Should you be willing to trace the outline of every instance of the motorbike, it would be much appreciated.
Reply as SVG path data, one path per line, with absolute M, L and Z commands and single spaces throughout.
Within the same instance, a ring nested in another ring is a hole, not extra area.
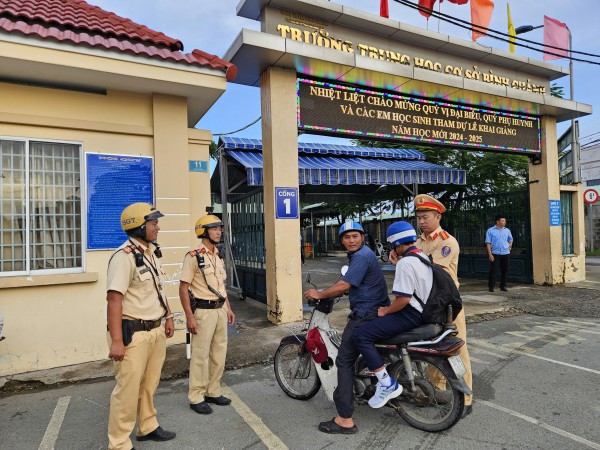
M 388 262 L 389 260 L 389 251 L 379 240 L 375 240 L 375 252 L 378 257 L 384 262 Z
M 464 394 L 472 393 L 463 378 L 466 369 L 458 353 L 465 342 L 456 337 L 457 332 L 452 320 L 452 314 L 449 310 L 446 324 L 426 324 L 377 343 L 376 346 L 386 365 L 388 371 L 403 387 L 402 395 L 389 401 L 387 405 L 395 410 L 402 419 L 415 428 L 430 432 L 438 432 L 449 429 L 461 419 L 464 408 Z M 329 400 L 333 402 L 333 393 L 337 385 L 337 369 L 334 362 L 341 342 L 341 334 L 330 326 L 328 316 L 340 298 L 328 298 L 319 300 L 309 300 L 308 304 L 312 309 L 309 319 L 299 332 L 283 338 L 275 354 L 274 369 L 277 382 L 286 395 L 297 400 L 308 400 L 315 396 L 322 386 Z M 360 356 L 355 365 L 354 378 L 354 394 L 357 405 L 366 404 L 375 393 L 377 381 L 375 374 L 370 371 Z M 311 353 L 305 348 L 307 331 L 317 327 L 325 344 L 329 358 L 321 364 L 315 364 Z M 309 274 L 306 282 L 311 284 Z

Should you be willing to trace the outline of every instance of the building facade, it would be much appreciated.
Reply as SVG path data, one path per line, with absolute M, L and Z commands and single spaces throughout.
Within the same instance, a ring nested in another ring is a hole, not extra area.
M 208 163 L 211 132 L 192 128 L 226 89 L 226 82 L 236 76 L 236 66 L 197 49 L 185 54 L 182 42 L 79 0 L 11 0 L 0 3 L 0 222 L 0 315 L 4 315 L 4 341 L 0 349 L 0 376 L 102 359 L 107 356 L 106 329 L 106 267 L 113 250 L 126 238 L 117 227 L 122 204 L 140 200 L 154 203 L 163 213 L 159 243 L 162 247 L 164 267 L 168 275 L 167 294 L 173 310 L 180 310 L 176 287 L 177 274 L 183 257 L 195 240 L 192 226 L 210 203 L 209 189 L 199 189 L 209 183 Z

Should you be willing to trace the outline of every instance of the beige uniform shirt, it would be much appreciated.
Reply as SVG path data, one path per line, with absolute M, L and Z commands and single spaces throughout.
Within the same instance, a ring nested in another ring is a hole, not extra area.
M 457 287 L 459 286 L 457 271 L 460 250 L 459 245 L 456 239 L 440 227 L 428 236 L 424 233 L 419 236 L 416 243 L 416 247 L 422 251 L 427 255 L 431 255 L 435 263 L 443 267 L 452 277 Z
M 154 255 L 155 246 L 151 244 L 147 245 L 133 238 L 122 245 L 109 262 L 107 280 L 107 291 L 114 290 L 124 295 L 122 306 L 123 319 L 157 320 L 165 315 L 165 310 L 160 303 L 156 287 L 162 290 L 161 278 L 164 276 L 159 258 Z M 137 246 L 136 252 L 144 254 L 144 266 L 136 267 L 131 241 Z
M 227 297 L 226 286 L 226 273 L 223 260 L 218 255 L 218 250 L 215 246 L 211 253 L 206 246 L 201 242 L 199 248 L 186 254 L 184 259 L 180 281 L 190 284 L 190 289 L 195 298 L 204 300 L 215 301 L 219 301 L 219 297 L 208 289 L 206 282 L 224 297 Z M 196 254 L 204 258 L 204 273 L 206 281 L 199 268 Z

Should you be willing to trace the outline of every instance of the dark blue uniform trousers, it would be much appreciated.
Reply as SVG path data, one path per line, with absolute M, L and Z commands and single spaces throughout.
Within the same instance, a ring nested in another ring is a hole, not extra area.
M 351 314 L 343 333 L 341 343 L 336 360 L 338 384 L 334 392 L 333 398 L 339 416 L 343 418 L 351 418 L 355 409 L 354 400 L 354 367 L 360 353 L 357 349 L 352 339 L 355 329 L 361 325 L 367 323 L 378 316 L 371 314 L 361 318 Z
M 362 325 L 354 330 L 353 337 L 354 344 L 356 348 L 362 355 L 367 365 L 370 370 L 375 370 L 385 365 L 374 344 L 378 341 L 388 338 L 405 331 L 418 327 L 423 323 L 421 313 L 410 305 L 406 305 L 401 311 L 380 317 Z

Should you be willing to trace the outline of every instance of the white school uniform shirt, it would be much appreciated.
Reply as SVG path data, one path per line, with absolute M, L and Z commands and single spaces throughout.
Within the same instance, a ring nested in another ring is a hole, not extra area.
M 421 261 L 418 257 L 411 256 L 407 256 L 401 258 L 396 265 L 394 282 L 392 292 L 395 295 L 411 297 L 409 304 L 420 312 L 423 313 L 423 308 L 419 302 L 414 296 L 415 292 L 424 304 L 427 302 L 433 283 L 433 272 L 431 268 Z M 425 259 L 429 259 L 425 254 L 417 250 L 415 253 Z

